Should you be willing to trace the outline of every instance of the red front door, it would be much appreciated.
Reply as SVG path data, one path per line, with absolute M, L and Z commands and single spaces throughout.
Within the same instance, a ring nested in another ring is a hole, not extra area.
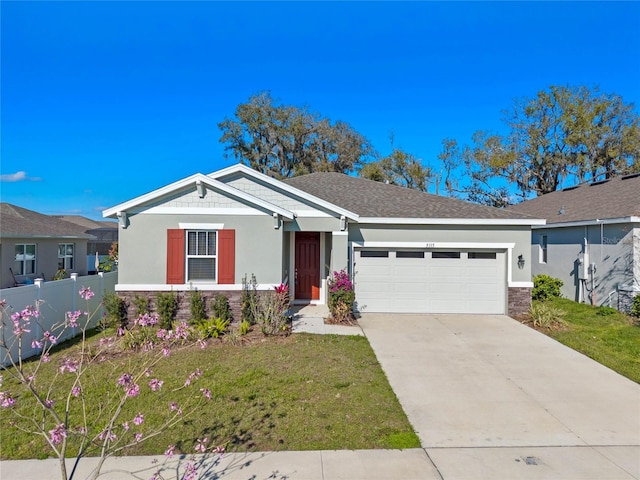
M 295 239 L 295 299 L 316 300 L 320 298 L 320 232 L 296 232 Z

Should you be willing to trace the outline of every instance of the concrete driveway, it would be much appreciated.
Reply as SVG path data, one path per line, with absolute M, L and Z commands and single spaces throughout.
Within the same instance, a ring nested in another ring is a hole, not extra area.
M 640 479 L 640 386 L 603 366 L 506 316 L 452 315 L 409 315 L 365 314 L 359 322 L 428 455 L 444 480 L 479 479 L 531 479 L 586 480 Z

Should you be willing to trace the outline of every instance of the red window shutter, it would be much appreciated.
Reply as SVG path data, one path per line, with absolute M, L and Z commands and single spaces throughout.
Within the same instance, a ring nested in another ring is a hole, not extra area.
M 218 230 L 218 284 L 235 284 L 235 229 Z
M 167 229 L 167 267 L 166 284 L 185 284 L 185 237 L 184 230 L 180 229 Z

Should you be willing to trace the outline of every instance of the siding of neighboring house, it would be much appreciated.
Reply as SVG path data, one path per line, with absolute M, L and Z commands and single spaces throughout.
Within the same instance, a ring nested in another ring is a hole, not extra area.
M 15 266 L 15 246 L 19 244 L 36 244 L 36 274 L 24 276 L 16 275 L 19 282 L 24 282 L 27 278 L 32 279 L 44 277 L 47 281 L 52 279 L 58 269 L 58 245 L 62 243 L 69 243 L 74 245 L 74 269 L 68 269 L 67 273 L 77 273 L 82 276 L 87 274 L 87 239 L 41 238 L 2 238 L 0 245 L 0 252 L 1 278 L 0 289 L 15 286 L 9 270 L 10 267 L 17 274 Z
M 635 285 L 640 285 L 640 265 L 638 252 L 640 243 L 640 225 L 628 223 L 620 224 L 601 223 L 581 226 L 545 228 L 538 228 L 532 231 L 532 255 L 533 260 L 532 275 L 546 274 L 563 280 L 562 295 L 572 300 L 600 305 L 605 304 L 618 308 L 618 288 L 632 288 L 635 278 Z M 579 277 L 579 256 L 584 250 L 584 239 L 587 239 L 589 263 L 595 265 L 596 269 L 592 284 L 590 277 L 586 284 Z M 542 236 L 547 236 L 547 261 L 543 264 L 541 250 Z

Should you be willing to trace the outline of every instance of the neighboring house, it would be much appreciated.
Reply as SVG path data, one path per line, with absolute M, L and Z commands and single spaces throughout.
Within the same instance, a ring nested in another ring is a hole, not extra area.
M 52 279 L 58 269 L 63 268 L 69 273 L 87 274 L 87 243 L 96 238 L 88 234 L 83 227 L 7 203 L 0 203 L 0 288 L 12 287 L 18 284 L 31 283 L 37 278 Z
M 610 305 L 622 311 L 629 311 L 633 296 L 640 292 L 640 173 L 580 185 L 547 194 L 511 207 L 512 211 L 533 215 L 547 220 L 546 226 L 533 226 L 532 239 L 532 275 L 545 274 L 561 279 L 564 283 L 562 290 L 563 295 L 573 300 L 598 305 Z
M 97 254 L 100 260 L 109 256 L 109 252 L 113 243 L 118 241 L 118 226 L 117 222 L 111 221 L 97 221 L 84 217 L 76 215 L 66 215 L 62 216 L 54 216 L 55 218 L 84 227 L 84 232 L 96 238 L 88 242 L 87 247 L 87 251 L 88 257 L 87 262 L 90 273 L 96 270 L 95 263 L 95 255 Z
M 139 292 L 184 291 L 195 288 L 205 292 L 225 292 L 236 308 L 243 277 L 254 274 L 261 290 L 271 289 L 282 282 L 289 283 L 291 298 L 296 302 L 325 303 L 327 298 L 327 280 L 334 271 L 346 269 L 353 275 L 358 309 L 362 312 L 517 314 L 529 308 L 531 287 L 531 260 L 519 261 L 530 254 L 531 226 L 544 223 L 529 216 L 336 173 L 316 173 L 279 181 L 239 164 L 207 175 L 196 174 L 106 210 L 104 216 L 119 219 L 119 283 L 115 289 L 126 298 Z

